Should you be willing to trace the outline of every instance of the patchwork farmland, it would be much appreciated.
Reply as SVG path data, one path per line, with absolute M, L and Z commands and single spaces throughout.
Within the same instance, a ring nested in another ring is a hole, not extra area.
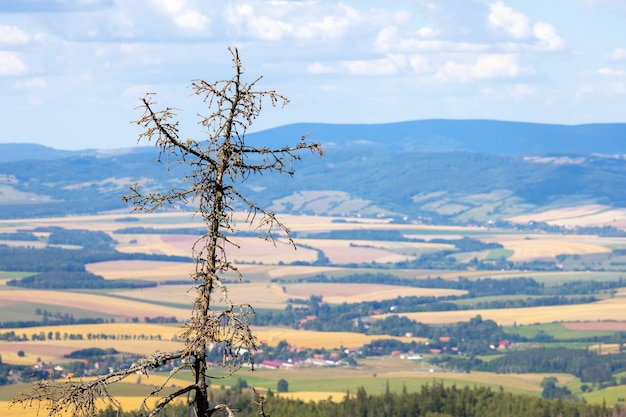
M 344 386 L 366 385 L 376 393 L 383 377 L 393 386 L 431 380 L 433 374 L 449 383 L 493 386 L 490 373 L 447 371 L 440 359 L 446 348 L 446 334 L 439 339 L 419 335 L 412 330 L 383 332 L 377 325 L 400 317 L 435 328 L 474 320 L 491 321 L 505 330 L 551 325 L 578 331 L 577 341 L 600 330 L 603 338 L 625 331 L 626 284 L 621 284 L 626 262 L 626 238 L 592 233 L 563 233 L 525 227 L 504 229 L 484 226 L 436 226 L 397 223 L 382 219 L 284 216 L 292 231 L 297 250 L 281 235 L 276 245 L 245 235 L 231 237 L 241 247 L 228 248 L 228 257 L 238 265 L 242 279 L 233 274 L 224 277 L 234 302 L 251 305 L 257 310 L 256 337 L 270 350 L 288 346 L 295 351 L 355 352 L 380 349 L 380 356 L 358 356 L 347 369 L 333 367 L 333 372 L 352 381 Z M 32 366 L 38 363 L 63 364 L 73 352 L 91 348 L 114 349 L 120 354 L 136 355 L 180 349 L 180 325 L 190 316 L 193 264 L 188 259 L 193 244 L 200 238 L 199 225 L 185 213 L 162 213 L 149 215 L 105 215 L 0 222 L 1 243 L 7 248 L 45 248 L 56 229 L 106 234 L 119 257 L 84 264 L 85 270 L 109 283 L 98 288 L 33 288 L 15 283 L 38 272 L 9 270 L 0 273 L 0 356 L 4 365 Z M 341 389 L 321 380 L 313 384 L 325 370 L 310 368 L 289 372 L 291 395 L 302 398 L 343 394 Z M 551 374 L 523 374 L 498 378 L 498 384 L 513 392 L 540 393 L 541 378 Z M 259 387 L 271 388 L 278 378 L 276 371 L 261 369 L 256 373 L 242 375 L 251 381 L 258 377 Z M 581 392 L 581 379 L 564 373 L 558 378 L 582 398 L 597 398 L 597 393 Z M 504 287 L 521 281 L 536 283 L 535 293 L 524 295 Z M 560 294 L 558 292 L 585 282 L 594 282 L 594 289 Z M 506 289 L 483 294 L 478 287 L 483 281 Z M 57 246 L 64 250 L 80 251 L 80 243 Z M 373 385 L 363 380 L 365 374 L 379 376 Z M 436 346 L 416 355 L 413 346 Z M 33 238 L 24 241 L 14 236 L 31 231 Z M 0 400 L 7 400 L 8 385 L 0 389 Z M 12 408 L 10 416 L 31 415 Z M 410 355 L 419 356 L 421 362 L 405 362 Z M 70 318 L 76 322 L 67 325 L 54 322 Z M 318 319 L 328 313 L 339 321 Z M 597 351 L 598 343 L 581 344 Z M 614 345 L 614 352 L 621 352 L 619 339 Z M 393 340 L 399 348 L 386 350 Z M 284 321 L 291 314 L 296 321 Z M 238 223 L 245 229 L 245 218 Z M 128 405 L 137 400 L 127 397 Z

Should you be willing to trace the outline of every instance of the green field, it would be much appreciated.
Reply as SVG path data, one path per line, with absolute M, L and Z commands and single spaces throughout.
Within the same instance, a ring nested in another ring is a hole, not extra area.
M 104 320 L 113 320 L 121 322 L 125 321 L 126 317 L 121 315 L 102 313 L 91 311 L 87 309 L 83 309 L 56 305 L 41 303 L 35 303 L 21 302 L 2 307 L 2 321 L 42 321 L 42 314 L 36 314 L 36 309 L 47 310 L 51 317 L 57 315 L 70 315 L 77 319 L 94 319 L 101 318 Z
M 498 260 L 502 258 L 506 259 L 513 255 L 514 251 L 513 250 L 505 249 L 492 249 L 494 250 L 490 250 L 486 258 L 484 259 L 489 260 Z
M 0 271 L 0 280 L 5 280 L 18 279 L 32 274 L 32 272 L 16 272 Z M 2 289 L 1 285 L 0 289 Z
M 567 329 L 565 326 L 559 323 L 548 323 L 544 324 L 509 326 L 505 327 L 505 331 L 510 334 L 517 335 L 527 338 L 533 338 L 542 333 L 553 337 L 554 339 L 562 341 L 596 337 L 609 336 L 613 335 L 616 331 L 600 330 L 586 330 L 584 331 Z

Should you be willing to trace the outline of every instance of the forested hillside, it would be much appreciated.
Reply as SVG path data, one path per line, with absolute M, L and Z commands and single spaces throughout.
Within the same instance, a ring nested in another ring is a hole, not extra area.
M 282 213 L 376 216 L 382 213 L 407 220 L 420 219 L 435 222 L 454 222 L 496 220 L 549 208 L 569 207 L 584 204 L 601 204 L 611 207 L 626 207 L 626 198 L 620 190 L 626 179 L 626 140 L 626 124 L 566 126 L 484 121 L 431 120 L 383 125 L 332 125 L 310 124 L 291 125 L 249 135 L 251 140 L 274 145 L 307 134 L 324 144 L 328 153 L 322 160 L 306 156 L 297 164 L 298 176 L 292 179 L 269 175 L 246 181 L 249 198 Z M 50 216 L 99 212 L 124 208 L 119 198 L 137 179 L 150 191 L 176 186 L 183 172 L 170 173 L 154 162 L 155 156 L 152 148 L 140 147 L 114 151 L 59 151 L 33 145 L 0 144 L 0 154 L 7 155 L 0 162 L 0 213 L 3 218 Z

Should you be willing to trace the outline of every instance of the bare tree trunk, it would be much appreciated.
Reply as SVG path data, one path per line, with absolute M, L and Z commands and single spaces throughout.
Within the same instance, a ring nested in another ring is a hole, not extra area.
M 201 80 L 193 81 L 191 85 L 194 94 L 200 97 L 209 110 L 208 116 L 200 116 L 199 124 L 205 128 L 209 138 L 180 140 L 174 109 L 154 110 L 156 103 L 148 93 L 142 100 L 143 116 L 135 122 L 145 130 L 138 137 L 153 142 L 160 148 L 160 155 L 168 164 L 187 164 L 193 171 L 184 178 L 188 186 L 163 192 L 143 194 L 136 183 L 123 199 L 133 204 L 135 210 L 151 212 L 173 204 L 193 204 L 207 227 L 206 233 L 191 248 L 195 269 L 191 277 L 196 293 L 189 321 L 183 326 L 181 334 L 184 344 L 178 352 L 155 354 L 134 364 L 129 369 L 109 374 L 88 382 L 38 381 L 31 392 L 22 394 L 14 402 L 26 406 L 38 401 L 48 404 L 49 417 L 57 417 L 64 413 L 79 417 L 91 417 L 97 412 L 96 401 L 107 398 L 117 408 L 120 404 L 109 394 L 108 386 L 138 372 L 146 373 L 172 361 L 183 361 L 170 375 L 189 368 L 194 375 L 194 383 L 179 389 L 173 393 L 159 398 L 156 405 L 147 415 L 155 416 L 176 398 L 194 393 L 194 398 L 190 406 L 196 417 L 208 417 L 219 410 L 234 415 L 227 404 L 210 404 L 207 380 L 207 348 L 218 345 L 224 348 L 222 366 L 235 373 L 244 362 L 253 364 L 257 342 L 250 328 L 256 314 L 250 305 L 233 305 L 221 276 L 229 272 L 240 275 L 238 268 L 227 260 L 226 247 L 235 244 L 227 233 L 236 230 L 232 220 L 235 202 L 247 208 L 250 222 L 264 239 L 274 241 L 274 230 L 285 235 L 293 245 L 288 228 L 279 221 L 273 213 L 258 206 L 243 195 L 234 185 L 251 175 L 268 171 L 293 175 L 293 162 L 300 159 L 299 152 L 304 149 L 323 155 L 321 144 L 307 143 L 304 136 L 296 145 L 279 148 L 252 147 L 245 144 L 245 133 L 261 111 L 262 101 L 270 99 L 272 106 L 289 100 L 272 90 L 258 91 L 253 90 L 260 77 L 248 84 L 241 80 L 243 69 L 236 49 L 230 49 L 235 72 L 232 79 L 211 83 Z M 227 306 L 220 310 L 212 306 L 215 296 L 224 301 Z M 144 399 L 142 407 L 147 410 L 147 399 L 158 396 L 161 386 L 157 388 Z M 264 417 L 263 399 L 259 398 L 260 415 Z

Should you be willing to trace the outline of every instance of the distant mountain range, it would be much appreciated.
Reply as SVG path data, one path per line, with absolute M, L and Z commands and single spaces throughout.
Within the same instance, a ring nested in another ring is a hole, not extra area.
M 294 144 L 305 134 L 309 140 L 321 141 L 328 152 L 322 159 L 308 154 L 297 164 L 294 178 L 268 175 L 247 180 L 243 185 L 252 199 L 277 211 L 298 213 L 369 216 L 382 214 L 407 219 L 428 218 L 437 221 L 454 222 L 503 218 L 554 208 L 588 204 L 601 204 L 613 207 L 626 207 L 626 193 L 622 192 L 626 179 L 626 124 L 595 124 L 572 126 L 477 120 L 424 120 L 398 123 L 366 125 L 294 124 L 249 134 L 246 139 L 250 145 L 274 147 Z M 181 166 L 167 173 L 162 165 L 154 163 L 158 150 L 151 146 L 112 150 L 63 151 L 32 144 L 0 144 L 0 218 L 88 213 L 124 208 L 118 197 L 136 180 L 154 190 L 180 184 L 183 173 Z
M 323 124 L 307 123 L 291 124 L 248 135 L 254 142 L 280 146 L 290 143 L 308 133 L 308 138 L 322 142 L 329 148 L 366 147 L 379 151 L 398 152 L 438 152 L 461 151 L 495 154 L 506 154 L 583 153 L 626 154 L 626 123 L 570 125 L 543 124 L 485 120 L 455 120 L 432 119 L 384 124 Z

